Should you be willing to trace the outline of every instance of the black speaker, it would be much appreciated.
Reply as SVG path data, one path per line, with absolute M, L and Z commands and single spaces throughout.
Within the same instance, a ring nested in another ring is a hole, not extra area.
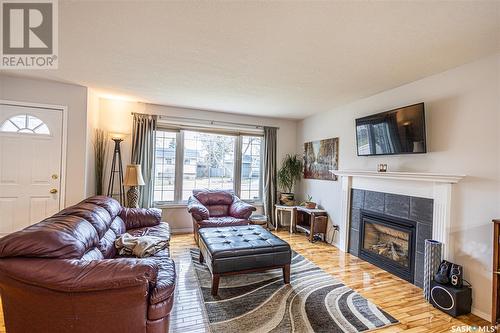
M 450 285 L 442 285 L 433 280 L 430 286 L 430 301 L 433 306 L 438 309 L 454 317 L 470 313 L 472 302 L 472 289 L 467 286 L 462 286 L 461 288 L 457 288 Z

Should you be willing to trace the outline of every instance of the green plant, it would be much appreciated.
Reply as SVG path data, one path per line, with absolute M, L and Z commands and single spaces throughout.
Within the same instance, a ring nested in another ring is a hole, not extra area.
M 103 195 L 103 190 L 104 172 L 106 160 L 107 150 L 107 135 L 104 131 L 100 129 L 96 129 L 94 135 L 94 140 L 93 144 L 94 148 L 94 157 L 95 179 L 95 191 L 97 195 Z
M 302 159 L 297 154 L 293 155 L 287 154 L 285 158 L 283 159 L 281 168 L 278 172 L 278 181 L 280 188 L 284 190 L 288 193 L 292 193 L 294 187 L 296 182 L 301 178 L 303 170 L 303 166 Z
M 308 202 L 313 202 L 312 199 L 313 201 L 313 197 L 312 196 L 307 194 L 307 196 L 306 194 L 307 198 L 306 200 L 301 202 L 300 205 L 301 206 L 305 206 Z

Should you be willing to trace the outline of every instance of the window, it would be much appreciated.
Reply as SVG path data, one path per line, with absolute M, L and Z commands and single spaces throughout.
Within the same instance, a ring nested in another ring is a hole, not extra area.
M 234 189 L 234 164 L 235 137 L 226 135 L 199 132 L 189 131 L 184 131 L 184 156 L 183 175 L 182 200 L 187 200 L 191 195 L 193 189 L 203 188 L 210 189 Z
M 175 174 L 176 152 L 176 140 L 177 132 L 157 131 L 156 136 L 155 159 L 154 186 L 154 201 L 159 202 L 174 201 L 175 197 Z
M 154 188 L 154 203 L 179 203 L 187 201 L 192 194 L 193 189 L 232 189 L 241 199 L 251 201 L 260 201 L 262 196 L 261 157 L 263 139 L 261 136 L 243 135 L 185 130 L 176 132 L 165 130 L 157 130 L 156 134 Z
M 262 137 L 250 136 L 242 136 L 242 146 L 241 153 L 242 157 L 241 162 L 241 190 L 240 195 L 241 199 L 257 201 L 261 198 L 262 179 L 261 174 L 261 155 Z
M 17 115 L 10 118 L 3 122 L 3 123 L 0 127 L 0 131 L 2 132 L 25 133 L 34 134 L 51 135 L 48 127 L 43 121 L 36 117 L 26 114 L 21 115 Z

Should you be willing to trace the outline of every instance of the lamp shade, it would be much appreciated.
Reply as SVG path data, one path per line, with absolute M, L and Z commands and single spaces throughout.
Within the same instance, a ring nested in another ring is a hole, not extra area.
M 144 179 L 143 179 L 141 171 L 141 165 L 139 164 L 130 164 L 132 165 L 127 165 L 125 178 L 124 183 L 124 185 L 128 186 L 132 186 L 145 185 Z

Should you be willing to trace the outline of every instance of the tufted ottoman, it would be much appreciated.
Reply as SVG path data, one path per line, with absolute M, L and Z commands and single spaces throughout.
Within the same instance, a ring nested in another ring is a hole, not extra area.
M 246 226 L 241 226 L 199 229 L 200 263 L 206 262 L 209 269 L 212 274 L 212 295 L 217 296 L 220 276 L 247 273 L 279 268 L 283 268 L 283 276 L 285 284 L 290 282 L 290 273 L 291 251 L 289 244 L 258 225 L 250 225 Z

